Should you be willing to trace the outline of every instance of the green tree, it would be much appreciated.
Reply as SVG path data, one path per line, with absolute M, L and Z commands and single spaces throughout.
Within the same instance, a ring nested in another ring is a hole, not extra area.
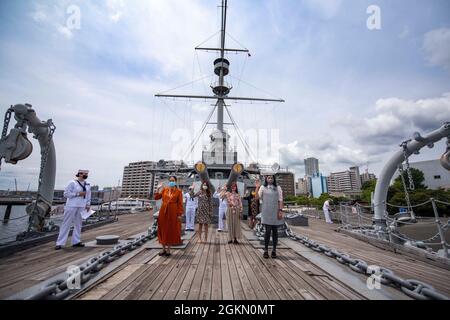
M 375 191 L 376 181 L 377 180 L 371 180 L 367 181 L 362 185 L 361 190 L 362 191 L 361 200 L 370 203 L 371 199 L 371 193 Z
M 426 189 L 428 188 L 424 185 L 425 177 L 424 179 L 424 174 L 421 170 L 414 168 L 410 168 L 410 170 L 415 189 Z M 394 181 L 393 185 L 396 189 L 401 190 L 403 190 L 402 181 L 400 174 Z M 409 180 L 408 175 L 406 170 L 403 170 L 403 176 L 406 184 L 409 188 Z
M 427 201 L 431 198 L 446 202 L 450 202 L 450 191 L 446 191 L 442 189 L 434 190 L 428 190 L 424 183 L 424 173 L 418 169 L 410 168 L 414 184 L 414 190 L 409 190 L 409 182 L 406 170 L 403 173 L 410 200 L 411 205 L 414 206 Z M 406 199 L 404 191 L 404 187 L 400 175 L 394 181 L 394 182 L 389 188 L 387 199 L 387 202 L 394 205 L 407 207 Z M 434 216 L 433 209 L 431 203 L 429 203 L 423 206 L 413 208 L 414 213 L 418 216 Z M 437 203 L 436 205 L 440 215 L 450 215 L 450 206 Z M 400 212 L 398 208 L 388 206 L 387 210 L 391 215 Z

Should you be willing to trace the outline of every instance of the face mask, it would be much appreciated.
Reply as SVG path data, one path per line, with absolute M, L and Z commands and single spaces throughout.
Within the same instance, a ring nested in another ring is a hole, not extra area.
M 203 190 L 207 190 L 208 188 L 209 187 L 205 185 L 201 188 L 203 188 Z
M 88 175 L 83 175 L 83 177 L 82 175 L 83 179 L 87 179 L 88 177 Z
M 172 181 L 170 181 L 168 185 L 170 186 L 168 187 L 174 187 L 176 184 L 176 182 Z

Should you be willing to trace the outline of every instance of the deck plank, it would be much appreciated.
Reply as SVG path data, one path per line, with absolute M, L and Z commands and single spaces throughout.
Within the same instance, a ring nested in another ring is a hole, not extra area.
M 198 266 L 199 268 L 201 258 L 204 256 L 207 251 L 204 251 L 207 249 L 205 245 L 201 245 L 199 242 L 198 234 L 190 241 L 194 245 L 198 246 L 195 256 L 189 267 L 189 269 L 177 294 L 175 298 L 177 300 L 187 300 L 192 286 L 193 280 L 197 272 Z
M 225 246 L 227 239 L 225 233 L 221 233 L 219 237 L 220 241 L 219 243 L 220 249 L 219 247 L 220 255 L 221 284 L 222 290 L 222 298 L 225 300 L 231 300 L 234 298 L 233 293 L 231 278 L 230 272 L 228 264 L 225 250 Z

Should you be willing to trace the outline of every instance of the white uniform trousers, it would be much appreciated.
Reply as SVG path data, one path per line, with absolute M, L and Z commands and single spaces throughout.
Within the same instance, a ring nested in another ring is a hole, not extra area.
M 66 243 L 72 223 L 74 224 L 74 227 L 72 235 L 72 245 L 76 244 L 81 242 L 81 233 L 82 221 L 81 212 L 86 208 L 82 207 L 68 207 L 66 206 L 64 210 L 64 218 L 62 223 L 60 227 L 59 235 L 56 244 L 58 246 L 64 246 Z
M 330 217 L 330 214 L 328 209 L 323 209 L 326 222 L 327 223 L 333 223 Z
M 187 207 L 186 210 L 186 222 L 185 229 L 195 229 L 195 225 L 194 227 L 195 222 L 196 208 L 194 207 Z
M 219 207 L 219 213 L 218 226 L 218 230 L 225 230 L 224 219 L 227 209 L 227 207 Z

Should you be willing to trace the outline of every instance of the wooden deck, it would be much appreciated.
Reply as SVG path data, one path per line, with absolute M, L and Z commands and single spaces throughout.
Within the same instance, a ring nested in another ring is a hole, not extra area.
M 287 239 L 281 240 L 277 259 L 263 259 L 261 245 L 251 237 L 251 233 L 246 225 L 242 223 L 246 237 L 239 245 L 227 244 L 227 233 L 217 233 L 216 228 L 210 227 L 208 243 L 199 243 L 197 233 L 190 237 L 184 249 L 173 249 L 171 257 L 159 257 L 156 240 L 147 243 L 123 262 L 117 261 L 114 270 L 98 277 L 84 290 L 73 298 L 79 299 L 170 299 L 203 300 L 207 299 L 254 300 L 264 299 L 275 300 L 319 300 L 326 299 L 353 300 L 378 298 L 368 293 L 365 287 L 366 276 L 355 273 L 335 260 Z M 407 257 L 380 249 L 346 235 L 334 231 L 337 226 L 324 224 L 323 220 L 310 219 L 310 227 L 292 227 L 295 232 L 374 264 L 380 265 L 391 269 L 403 278 L 414 278 L 431 284 L 442 293 L 450 295 L 450 271 Z M 106 249 L 102 247 L 68 248 L 58 251 L 53 250 L 53 242 L 0 259 L 0 299 L 3 299 L 65 271 L 69 265 L 80 263 Z M 116 234 L 126 239 L 147 230 L 151 223 L 151 214 L 120 215 L 120 221 L 82 233 L 83 242 L 94 240 L 97 235 Z M 404 299 L 408 298 L 397 289 L 387 288 L 389 294 L 383 298 Z
M 357 239 L 345 234 L 337 232 L 339 224 L 326 224 L 323 220 L 313 219 L 309 219 L 309 227 L 291 227 L 295 233 L 301 234 L 329 247 L 334 248 L 344 253 L 348 253 L 351 257 L 364 260 L 369 264 L 378 265 L 392 270 L 399 276 L 405 279 L 416 279 L 432 285 L 435 289 L 450 297 L 450 270 L 435 266 L 411 257 L 378 248 L 366 242 Z
M 30 248 L 7 257 L 0 258 L 0 300 L 8 297 L 26 288 L 33 286 L 50 277 L 65 271 L 67 267 L 75 263 L 80 263 L 88 258 L 97 254 L 106 249 L 97 247 L 75 248 L 70 247 L 70 236 L 67 247 L 59 251 L 54 250 L 55 243 L 53 241 L 36 247 Z M 82 233 L 82 241 L 86 242 L 94 240 L 99 235 L 115 234 L 120 235 L 123 240 L 133 235 L 145 231 L 151 224 L 154 218 L 147 212 L 131 215 L 118 215 L 119 221 L 114 223 L 108 224 Z
M 297 254 L 291 249 L 278 249 L 278 259 L 262 259 L 262 249 L 255 249 L 247 239 L 238 244 L 227 244 L 226 233 L 219 233 L 210 227 L 210 237 L 207 243 L 201 244 L 195 235 L 185 249 L 174 250 L 171 257 L 159 257 L 157 249 L 146 250 L 132 259 L 123 269 L 78 298 L 83 299 L 156 299 L 219 300 L 223 299 L 238 300 L 257 300 L 261 299 L 278 300 L 292 299 L 297 300 L 312 299 L 316 300 L 329 299 L 364 299 L 362 296 L 338 280 L 332 278 L 322 270 Z

